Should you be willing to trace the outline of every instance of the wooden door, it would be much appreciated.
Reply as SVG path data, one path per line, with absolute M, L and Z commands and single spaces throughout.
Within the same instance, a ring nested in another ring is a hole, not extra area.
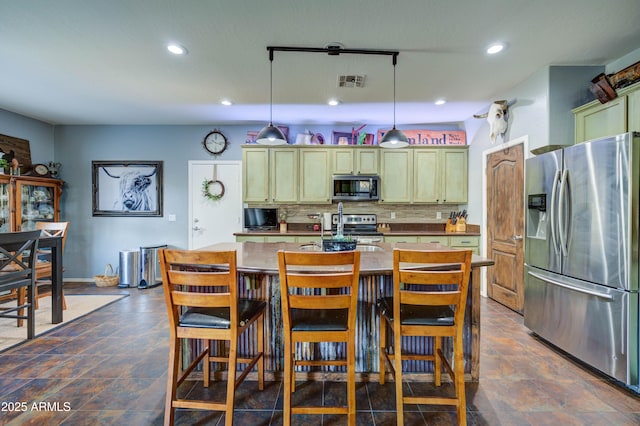
M 487 268 L 487 286 L 488 296 L 502 304 L 520 313 L 523 313 L 524 291 L 524 242 L 523 238 L 524 228 L 524 193 L 523 176 L 524 168 L 523 145 L 520 144 L 489 154 L 487 158 L 487 256 L 495 261 L 494 267 Z

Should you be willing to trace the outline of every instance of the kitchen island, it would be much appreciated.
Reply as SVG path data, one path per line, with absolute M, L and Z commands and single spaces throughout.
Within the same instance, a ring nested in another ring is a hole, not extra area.
M 267 301 L 269 305 L 265 319 L 265 349 L 266 371 L 279 378 L 282 371 L 283 357 L 282 323 L 277 252 L 281 250 L 317 250 L 313 244 L 279 242 L 275 243 L 240 242 L 236 243 L 220 243 L 205 247 L 199 250 L 237 250 L 237 270 L 241 274 L 239 296 Z M 445 249 L 449 247 L 428 243 L 380 243 L 373 245 L 358 245 L 361 251 L 360 284 L 358 299 L 356 342 L 356 370 L 361 380 L 376 380 L 379 369 L 378 342 L 379 319 L 375 306 L 379 298 L 392 295 L 393 288 L 392 277 L 393 264 L 392 257 L 392 248 L 423 249 Z M 480 268 L 493 265 L 493 261 L 473 255 L 472 267 L 465 319 L 464 345 L 465 359 L 465 378 L 469 381 L 479 381 L 480 307 Z M 342 356 L 341 344 L 325 343 L 305 346 L 302 351 L 302 357 L 331 357 Z M 413 361 L 405 376 L 408 380 L 417 375 L 432 374 L 431 364 L 424 361 Z M 407 347 L 414 351 L 432 350 L 432 338 L 405 338 Z M 308 373 L 309 376 L 343 375 L 339 369 L 331 373 Z M 238 342 L 240 352 L 249 345 L 250 340 Z M 444 351 L 452 350 L 448 341 Z

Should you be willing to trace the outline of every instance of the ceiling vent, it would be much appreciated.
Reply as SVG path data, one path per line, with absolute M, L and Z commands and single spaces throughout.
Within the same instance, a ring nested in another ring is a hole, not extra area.
M 338 75 L 338 87 L 355 88 L 360 88 L 364 87 L 365 75 Z

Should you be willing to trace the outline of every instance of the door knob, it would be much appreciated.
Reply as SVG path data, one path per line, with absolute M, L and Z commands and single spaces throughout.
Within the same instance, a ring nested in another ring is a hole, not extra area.
M 517 241 L 524 239 L 522 235 L 514 235 L 510 238 L 512 238 L 512 240 Z

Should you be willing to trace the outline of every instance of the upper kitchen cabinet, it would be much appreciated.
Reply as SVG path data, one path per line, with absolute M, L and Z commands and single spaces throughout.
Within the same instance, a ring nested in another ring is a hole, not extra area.
M 351 148 L 337 148 L 331 150 L 332 164 L 333 166 L 332 173 L 340 175 L 375 175 L 379 173 L 379 150 L 375 148 L 370 148 L 355 147 Z
M 440 154 L 441 177 L 440 186 L 440 197 L 437 202 L 449 204 L 460 204 L 467 203 L 468 199 L 468 151 L 466 147 L 464 148 L 451 148 L 441 149 Z
M 300 156 L 299 160 L 300 172 L 300 187 L 298 199 L 299 203 L 331 204 L 331 190 L 330 181 L 331 171 L 330 150 L 326 148 L 325 149 L 307 148 L 300 148 Z
M 413 202 L 418 203 L 462 204 L 467 202 L 468 175 L 467 171 L 468 157 L 467 146 L 457 148 L 422 148 L 414 150 L 413 165 Z
M 60 198 L 62 191 L 63 180 L 57 179 L 23 176 L 0 175 L 0 232 L 10 232 L 34 230 L 36 221 L 60 221 Z
M 408 149 L 382 149 L 380 154 L 381 158 L 380 165 L 380 180 L 381 192 L 380 203 L 408 203 L 412 201 L 413 161 L 413 149 Z
M 574 109 L 573 111 L 575 118 L 575 142 L 578 143 L 598 138 L 615 135 L 631 131 L 640 131 L 640 82 L 636 84 L 617 90 L 618 97 L 604 104 L 596 100 Z
M 620 134 L 626 132 L 627 122 L 627 101 L 626 97 L 619 97 L 602 105 L 599 101 L 595 101 L 582 107 L 577 108 L 573 111 L 575 115 L 575 142 L 578 143 L 602 137 Z
M 243 201 L 249 203 L 279 203 L 298 202 L 298 152 L 297 148 L 252 146 L 253 147 L 243 147 Z

